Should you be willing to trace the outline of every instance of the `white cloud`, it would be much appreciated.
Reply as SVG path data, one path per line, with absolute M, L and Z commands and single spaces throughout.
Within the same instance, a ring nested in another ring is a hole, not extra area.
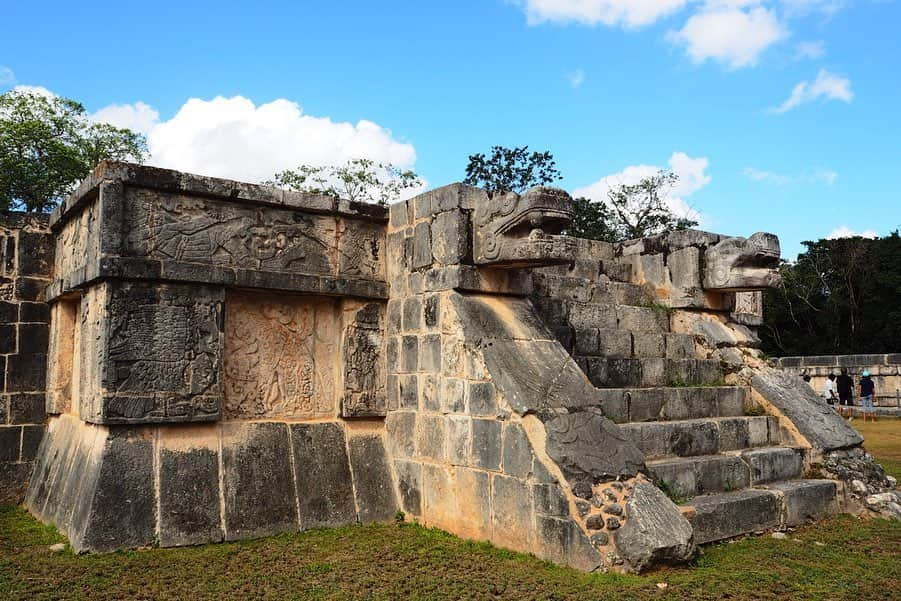
M 146 135 L 152 131 L 159 123 L 159 112 L 145 103 L 139 101 L 133 104 L 113 104 L 105 107 L 90 115 L 92 121 L 107 123 L 118 127 L 127 128 Z
M 693 158 L 682 152 L 676 152 L 669 158 L 669 169 L 678 176 L 678 180 L 667 196 L 666 201 L 670 209 L 679 216 L 691 217 L 703 224 L 707 219 L 691 207 L 686 198 L 710 183 L 712 177 L 706 173 L 709 163 L 708 159 L 703 157 Z M 620 172 L 606 176 L 587 186 L 575 189 L 572 195 L 576 197 L 586 197 L 594 201 L 607 202 L 607 192 L 614 186 L 624 184 L 629 185 L 636 184 L 642 179 L 657 173 L 661 167 L 641 164 L 627 167 Z
M 258 105 L 243 96 L 217 97 L 211 100 L 189 99 L 170 120 L 160 120 L 156 110 L 142 102 L 104 107 L 92 115 L 93 119 L 131 128 L 146 133 L 150 154 L 148 164 L 206 175 L 255 182 L 272 177 L 276 172 L 302 164 L 337 165 L 359 157 L 410 169 L 416 161 L 414 145 L 396 140 L 389 130 L 371 121 L 361 120 L 356 123 L 333 121 L 329 118 L 306 115 L 295 101 L 280 99 Z
M 590 25 L 621 26 L 635 28 L 649 25 L 664 17 L 677 11 L 688 4 L 688 0 L 526 0 L 522 3 L 529 24 L 534 25 L 546 22 L 568 23 L 573 22 Z
M 584 83 L 585 77 L 584 71 L 582 69 L 578 69 L 570 74 L 568 74 L 567 78 L 572 88 L 575 89 L 579 88 Z
M 836 171 L 829 169 L 817 169 L 813 171 L 808 171 L 799 175 L 787 175 L 765 170 L 758 169 L 753 167 L 747 167 L 743 169 L 744 175 L 750 179 L 755 181 L 768 183 L 778 185 L 784 185 L 794 183 L 824 183 L 831 186 L 838 179 L 839 175 Z
M 50 98 L 54 97 L 57 95 L 51 91 L 43 86 L 21 85 L 16 85 L 12 91 L 25 92 L 36 94 Z
M 14 85 L 16 81 L 15 75 L 12 69 L 4 66 L 0 65 L 0 88 L 8 87 Z
M 761 53 L 788 35 L 788 30 L 780 21 L 775 12 L 753 1 L 743 0 L 708 1 L 701 10 L 689 18 L 681 30 L 669 33 L 670 40 L 683 46 L 691 59 L 696 63 L 701 63 L 709 59 L 718 61 L 733 69 L 755 65 Z
M 757 169 L 752 167 L 747 167 L 743 169 L 743 173 L 749 178 L 756 181 L 772 183 L 781 185 L 792 181 L 790 177 L 769 171 Z
M 861 232 L 853 230 L 847 226 L 843 225 L 834 229 L 827 237 L 829 239 L 846 238 L 853 237 L 876 238 L 878 237 L 878 233 L 872 229 L 868 229 Z
M 781 0 L 785 11 L 789 15 L 795 17 L 805 16 L 812 13 L 820 13 L 827 16 L 831 16 L 838 12 L 846 3 L 842 0 Z
M 849 104 L 853 98 L 850 80 L 821 69 L 813 82 L 803 81 L 797 84 L 793 89 L 789 97 L 782 104 L 770 111 L 776 113 L 784 113 L 805 103 L 811 102 L 821 98 L 833 100 L 840 100 Z
M 825 55 L 825 42 L 821 41 L 803 41 L 797 44 L 796 54 L 795 56 L 797 60 L 806 59 L 816 59 Z

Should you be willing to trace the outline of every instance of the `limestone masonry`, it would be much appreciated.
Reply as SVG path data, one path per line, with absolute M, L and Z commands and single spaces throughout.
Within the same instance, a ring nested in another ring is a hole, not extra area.
M 688 230 L 614 245 L 562 235 L 573 216 L 572 201 L 564 191 L 542 188 L 490 198 L 482 190 L 454 183 L 389 208 L 122 163 L 103 163 L 47 221 L 8 213 L 3 223 L 0 358 L 6 374 L 0 416 L 0 490 L 7 500 L 19 499 L 28 480 L 25 505 L 39 519 L 57 525 L 77 551 L 197 544 L 327 526 L 404 518 L 586 570 L 639 570 L 693 558 L 697 545 L 760 530 L 797 525 L 838 511 L 901 513 L 894 484 L 861 448 L 862 438 L 796 377 L 769 366 L 757 349 L 762 289 L 776 283 L 779 243 L 771 233 L 738 238 Z

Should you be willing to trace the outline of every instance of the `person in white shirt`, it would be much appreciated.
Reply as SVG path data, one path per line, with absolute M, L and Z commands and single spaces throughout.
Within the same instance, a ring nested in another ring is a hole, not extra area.
M 835 382 L 836 376 L 830 373 L 825 382 L 823 394 L 824 398 L 830 406 L 834 406 L 837 395 L 836 383 Z

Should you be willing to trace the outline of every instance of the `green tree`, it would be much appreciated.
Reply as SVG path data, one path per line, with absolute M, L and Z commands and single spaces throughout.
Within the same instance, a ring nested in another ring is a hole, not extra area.
M 697 222 L 690 218 L 677 216 L 666 204 L 666 197 L 678 180 L 678 175 L 663 170 L 642 179 L 636 184 L 617 184 L 608 189 L 606 202 L 600 202 L 585 198 L 574 198 L 575 216 L 568 234 L 578 237 L 614 242 L 645 237 L 696 226 Z
M 584 197 L 578 197 L 573 200 L 575 212 L 572 224 L 567 230 L 565 234 L 576 237 L 613 242 L 619 241 L 618 233 L 612 225 L 612 212 L 604 202 L 596 202 Z
M 90 122 L 82 105 L 73 100 L 26 91 L 13 90 L 0 95 L 0 209 L 23 209 L 29 211 L 45 211 L 53 207 L 64 197 L 102 160 L 131 160 L 142 162 L 148 153 L 144 136 L 126 129 Z
M 466 167 L 464 183 L 483 188 L 491 198 L 498 193 L 514 192 L 520 193 L 532 186 L 549 184 L 559 179 L 560 175 L 552 155 L 549 151 L 528 153 L 528 146 L 509 148 L 493 145 L 488 156 L 482 153 L 470 155 L 468 164 Z
M 411 170 L 402 170 L 390 164 L 377 163 L 369 159 L 355 158 L 340 166 L 323 166 L 301 165 L 295 169 L 282 171 L 263 183 L 302 192 L 322 194 L 354 201 L 373 202 L 383 206 L 397 200 L 404 190 L 422 186 L 422 180 Z
M 785 262 L 780 269 L 782 280 L 778 287 L 766 291 L 764 295 L 764 323 L 761 334 L 764 351 L 773 355 L 853 354 L 898 352 L 901 341 L 901 238 L 897 230 L 884 238 L 868 239 L 859 237 L 805 241 L 806 250 L 793 263 Z
M 610 226 L 618 240 L 635 239 L 664 233 L 669 231 L 687 229 L 699 224 L 691 218 L 678 216 L 666 205 L 666 198 L 678 180 L 678 176 L 672 172 L 660 170 L 656 174 L 643 178 L 637 184 L 618 184 L 610 188 L 607 193 L 607 203 L 610 213 Z

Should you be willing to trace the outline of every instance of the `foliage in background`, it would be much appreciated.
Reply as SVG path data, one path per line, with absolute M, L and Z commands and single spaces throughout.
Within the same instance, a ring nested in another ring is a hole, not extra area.
M 901 238 L 897 230 L 886 237 L 874 239 L 856 237 L 803 242 L 807 250 L 799 255 L 796 263 L 784 263 L 781 267 L 782 282 L 777 288 L 766 291 L 764 298 L 764 326 L 760 331 L 764 351 L 771 355 L 787 356 L 796 355 L 883 353 L 901 352 Z
M 531 187 L 549 184 L 561 178 L 552 155 L 549 151 L 528 153 L 528 146 L 509 148 L 493 145 L 488 156 L 482 153 L 470 155 L 464 183 L 485 189 L 490 198 L 499 193 L 513 192 L 520 193 Z
M 377 163 L 369 159 L 355 158 L 340 166 L 324 166 L 302 165 L 295 169 L 276 173 L 273 179 L 263 183 L 302 192 L 327 195 L 352 201 L 371 202 L 384 206 L 399 199 L 404 190 L 421 187 L 423 182 L 412 170 L 402 170 L 390 164 Z
M 142 162 L 148 154 L 145 137 L 130 130 L 99 123 L 93 123 L 88 119 L 83 105 L 73 100 L 21 90 L 13 90 L 0 95 L 0 210 L 19 209 L 30 211 L 45 211 L 52 208 L 76 186 L 101 160 L 130 160 Z
M 576 217 L 568 233 L 573 236 L 613 242 L 645 237 L 696 226 L 697 222 L 691 218 L 677 216 L 666 203 L 667 196 L 679 179 L 675 173 L 662 170 L 655 174 L 644 178 L 635 184 L 617 184 L 609 188 L 606 202 L 596 202 L 586 198 L 575 198 Z

